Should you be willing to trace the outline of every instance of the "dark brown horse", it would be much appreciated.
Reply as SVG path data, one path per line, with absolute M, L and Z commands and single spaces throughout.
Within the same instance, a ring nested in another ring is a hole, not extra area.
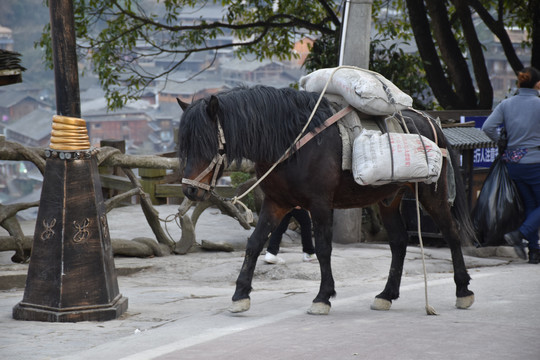
M 257 260 L 271 231 L 278 225 L 283 216 L 296 206 L 308 209 L 312 216 L 317 256 L 321 272 L 320 289 L 308 313 L 327 314 L 330 309 L 330 298 L 336 295 L 331 265 L 333 209 L 356 208 L 384 202 L 379 208 L 388 233 L 392 257 L 386 288 L 375 298 L 372 309 L 389 310 L 392 301 L 399 297 L 399 290 L 408 238 L 399 210 L 400 201 L 405 190 L 415 188 L 409 183 L 395 183 L 379 186 L 360 186 L 354 181 L 351 171 L 342 171 L 342 146 L 338 127 L 333 124 L 277 166 L 260 184 L 265 196 L 256 227 L 247 244 L 244 262 L 237 280 L 231 312 L 241 312 L 249 309 L 253 275 Z M 254 162 L 257 176 L 264 174 L 287 150 L 305 125 L 317 102 L 319 94 L 296 90 L 289 88 L 279 89 L 263 86 L 250 88 L 241 87 L 199 100 L 189 105 L 179 102 L 184 109 L 179 130 L 179 157 L 184 166 L 183 192 L 190 200 L 203 200 L 213 191 L 214 179 L 221 175 L 222 167 L 218 166 L 224 154 L 228 161 L 248 159 Z M 444 160 L 442 173 L 437 183 L 428 185 L 421 182 L 418 187 L 419 201 L 438 226 L 449 246 L 452 255 L 458 308 L 469 308 L 474 301 L 474 293 L 468 289 L 470 278 L 465 267 L 460 240 L 472 245 L 475 236 L 471 222 L 461 176 L 454 176 L 457 189 L 453 206 L 449 201 L 447 182 L 448 158 Z M 439 127 L 417 111 L 403 111 L 403 118 L 411 132 L 417 132 L 437 142 L 441 148 L 451 149 Z M 330 104 L 323 99 L 306 131 L 312 131 L 335 112 Z M 456 174 L 458 167 L 455 154 L 449 150 Z

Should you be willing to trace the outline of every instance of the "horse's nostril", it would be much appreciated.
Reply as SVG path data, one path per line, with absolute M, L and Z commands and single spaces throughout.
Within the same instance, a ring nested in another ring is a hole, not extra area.
M 197 188 L 192 186 L 188 186 L 185 192 L 185 193 L 188 198 L 192 198 L 196 196 L 197 190 Z

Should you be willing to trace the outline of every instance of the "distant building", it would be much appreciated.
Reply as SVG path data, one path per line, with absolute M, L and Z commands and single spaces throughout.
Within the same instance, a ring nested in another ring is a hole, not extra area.
M 303 37 L 303 38 L 295 42 L 294 46 L 293 51 L 299 58 L 294 58 L 289 61 L 291 66 L 299 68 L 303 66 L 307 57 L 312 50 L 315 39 L 308 37 Z
M 10 91 L 2 91 L 0 94 L 0 128 L 13 123 L 17 120 L 39 108 L 51 109 L 48 104 L 37 99 L 32 96 L 28 95 L 24 92 Z
M 144 110 L 125 107 L 116 111 L 108 111 L 105 108 L 83 112 L 82 117 L 87 123 L 88 134 L 93 147 L 99 147 L 101 140 L 113 139 L 126 141 L 126 147 L 135 146 L 140 146 L 148 140 L 148 136 L 151 132 L 149 125 L 151 118 Z
M 181 108 L 179 106 L 176 102 L 160 102 L 158 108 L 148 114 L 153 118 L 148 127 L 153 131 L 149 134 L 148 138 L 152 144 L 155 151 L 158 152 L 171 152 L 176 150 L 177 133 L 182 112 Z
M 485 53 L 486 65 L 487 66 L 494 92 L 494 103 L 495 105 L 513 93 L 517 89 L 516 78 L 516 74 L 509 64 L 499 40 L 493 34 L 489 33 L 489 38 L 481 43 L 486 49 Z M 530 49 L 526 49 L 521 46 L 522 42 L 526 40 L 527 34 L 523 31 L 519 29 L 508 29 L 507 31 L 512 42 L 517 55 L 525 66 L 529 66 L 530 56 Z
M 278 87 L 285 87 L 298 81 L 302 73 L 299 69 L 293 69 L 286 67 L 283 63 L 271 60 L 260 60 L 232 59 L 229 62 L 221 64 L 220 69 L 221 78 L 228 84 L 232 86 L 240 84 L 254 85 L 255 84 L 263 84 Z
M 49 147 L 51 130 L 52 130 L 52 118 L 55 113 L 49 109 L 38 108 L 5 127 L 4 131 L 7 139 L 27 146 L 36 147 Z
M 213 80 L 200 80 L 196 78 L 190 81 L 182 82 L 169 81 L 165 84 L 158 84 L 156 87 L 159 93 L 159 104 L 167 102 L 174 103 L 178 108 L 181 114 L 181 110 L 177 103 L 177 98 L 187 103 L 191 103 L 191 102 L 229 88 L 224 82 L 217 79 Z

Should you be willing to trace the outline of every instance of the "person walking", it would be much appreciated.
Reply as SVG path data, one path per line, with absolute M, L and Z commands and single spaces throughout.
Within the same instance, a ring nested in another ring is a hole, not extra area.
M 528 243 L 528 262 L 537 265 L 540 261 L 539 231 L 540 225 L 540 99 L 539 95 L 540 85 L 540 72 L 533 67 L 526 67 L 517 73 L 518 90 L 516 95 L 504 100 L 497 106 L 486 120 L 482 129 L 492 140 L 498 141 L 500 136 L 498 129 L 500 125 L 505 127 L 507 134 L 507 148 L 503 155 L 503 159 L 506 163 L 509 175 L 515 183 L 524 205 L 526 218 L 519 228 L 504 235 L 505 241 L 514 248 L 518 256 L 525 260 L 527 259 L 526 248 Z
M 312 239 L 312 225 L 310 216 L 307 210 L 297 207 L 285 215 L 281 222 L 271 234 L 265 256 L 264 261 L 270 264 L 280 264 L 286 262 L 282 258 L 277 256 L 282 238 L 283 235 L 287 229 L 291 218 L 294 217 L 298 222 L 300 226 L 303 252 L 303 262 L 310 262 L 316 260 L 315 250 Z

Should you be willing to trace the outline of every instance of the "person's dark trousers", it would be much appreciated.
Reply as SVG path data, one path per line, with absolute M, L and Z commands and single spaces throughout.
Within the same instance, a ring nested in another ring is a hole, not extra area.
M 520 227 L 519 230 L 529 242 L 529 249 L 540 250 L 538 232 L 540 225 L 540 164 L 520 164 L 506 163 L 510 177 L 513 179 L 520 194 L 525 208 L 526 219 Z

